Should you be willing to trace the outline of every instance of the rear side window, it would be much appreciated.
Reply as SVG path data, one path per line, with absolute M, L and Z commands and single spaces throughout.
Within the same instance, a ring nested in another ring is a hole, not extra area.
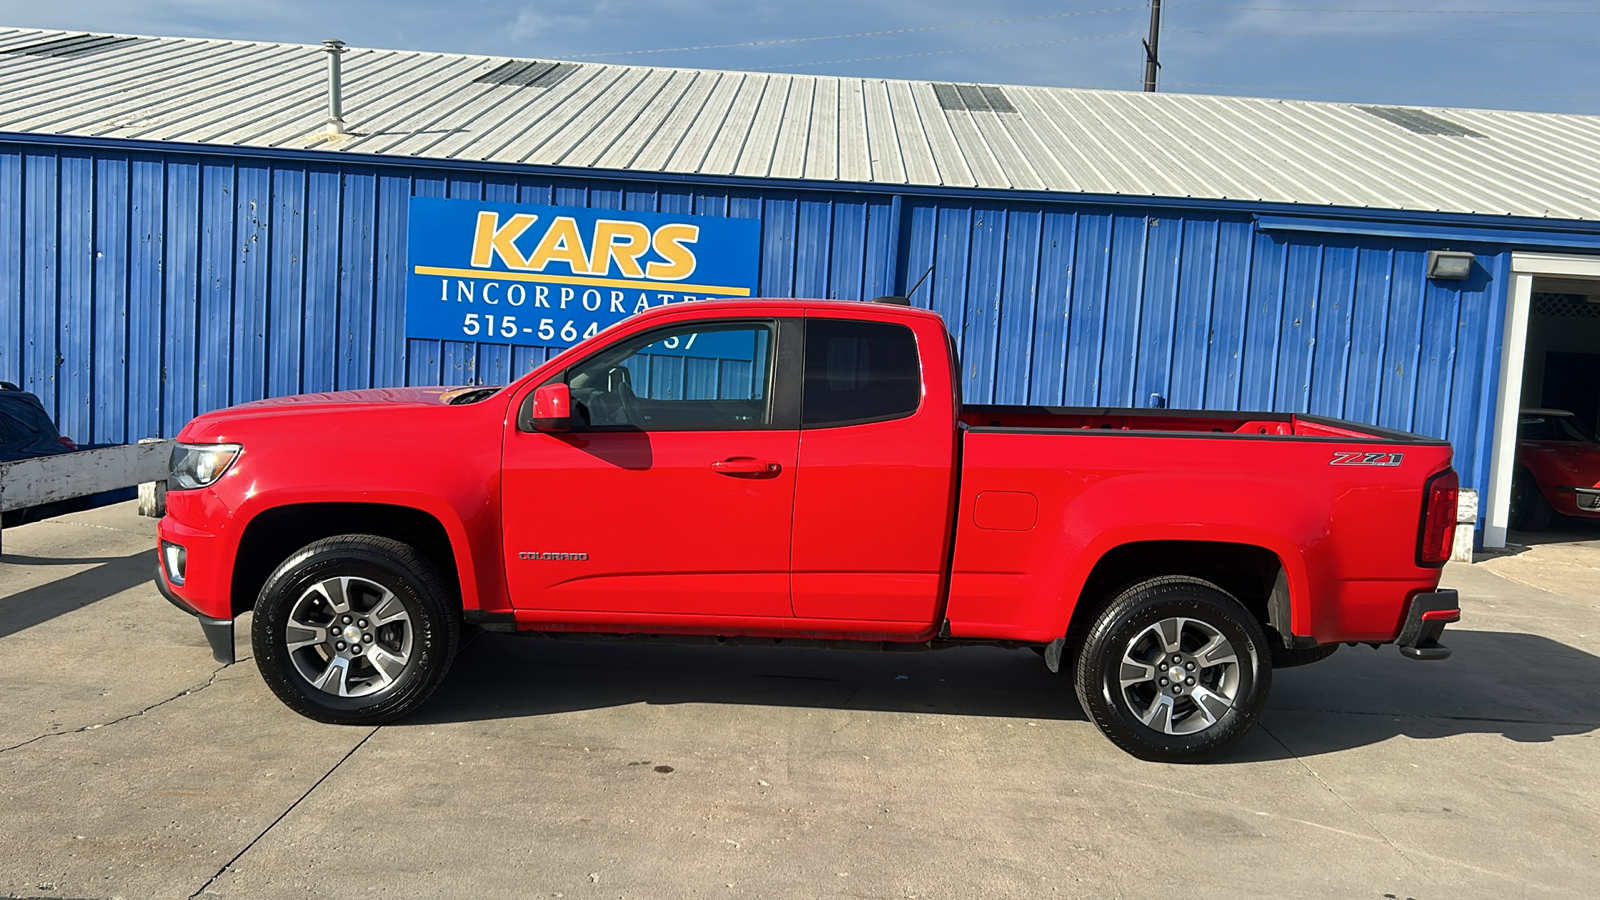
M 808 318 L 805 327 L 805 368 L 802 427 L 812 428 L 882 421 L 909 416 L 918 409 L 921 398 L 921 378 L 915 338 L 909 327 L 888 323 Z

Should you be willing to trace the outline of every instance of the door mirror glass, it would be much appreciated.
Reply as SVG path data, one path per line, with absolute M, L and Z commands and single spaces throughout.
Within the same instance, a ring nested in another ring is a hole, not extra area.
M 541 386 L 534 393 L 533 402 L 532 423 L 535 429 L 545 432 L 565 432 L 571 429 L 571 406 L 570 389 L 566 383 L 555 383 Z

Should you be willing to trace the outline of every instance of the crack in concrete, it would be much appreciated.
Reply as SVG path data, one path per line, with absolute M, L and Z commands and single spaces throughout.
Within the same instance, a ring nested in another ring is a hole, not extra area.
M 1293 823 L 1337 834 L 1354 839 L 1374 843 L 1383 843 L 1387 839 L 1381 840 L 1368 834 L 1362 834 L 1322 823 L 1270 811 L 1256 809 L 1239 802 L 1226 800 L 1208 795 L 1180 789 L 1165 785 L 1112 777 L 1110 780 L 1125 784 L 1162 791 L 1211 803 L 1225 802 L 1259 816 Z
M 128 528 L 91 522 L 81 521 L 65 517 L 43 519 L 26 524 L 31 525 L 43 525 L 79 527 L 107 531 L 141 537 L 148 537 L 154 534 L 153 526 L 149 532 L 142 529 L 134 530 Z
M 1296 824 L 1375 844 L 1386 844 L 1394 848 L 1393 842 L 1375 828 L 1376 837 L 1272 811 L 1256 809 L 1244 803 L 1155 783 L 1112 777 L 1108 780 L 1128 785 L 1165 792 L 1206 802 L 1210 804 L 1225 803 L 1262 817 Z M 1556 894 L 1563 893 L 1558 889 L 1545 883 L 1533 881 L 1524 876 L 1515 876 L 1423 850 L 1412 850 L 1415 855 L 1443 864 L 1458 866 L 1473 872 L 1505 880 L 1525 887 L 1530 886 Z M 1330 788 L 1330 792 L 1348 807 L 1351 805 Z M 1326 787 L 1326 783 L 1312 771 L 1313 776 Z M 1356 816 L 1367 822 L 1357 811 Z
M 1257 726 L 1283 748 L 1297 763 L 1376 835 L 1388 846 L 1402 857 L 1414 870 L 1418 863 L 1393 841 L 1379 828 L 1345 798 L 1334 789 L 1310 766 L 1283 741 L 1263 724 L 1258 722 Z
M 210 887 L 219 878 L 228 871 L 263 838 L 275 828 L 361 748 L 382 726 L 375 726 L 322 776 L 233 857 L 221 867 L 188 898 L 195 900 Z
M 225 664 L 214 670 L 205 682 L 192 686 L 180 692 L 134 712 L 103 723 L 94 723 L 66 731 L 47 732 L 8 747 L 0 748 L 0 753 L 9 752 L 47 738 L 83 733 L 94 731 L 140 717 L 153 710 L 184 697 L 193 695 L 213 686 L 221 672 L 253 657 L 242 657 L 232 664 Z

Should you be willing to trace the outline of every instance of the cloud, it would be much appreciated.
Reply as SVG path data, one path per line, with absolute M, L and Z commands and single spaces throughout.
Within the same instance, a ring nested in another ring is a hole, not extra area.
M 524 9 L 517 12 L 506 33 L 512 40 L 547 42 L 573 32 L 590 31 L 596 24 L 595 16 L 551 14 L 533 9 Z

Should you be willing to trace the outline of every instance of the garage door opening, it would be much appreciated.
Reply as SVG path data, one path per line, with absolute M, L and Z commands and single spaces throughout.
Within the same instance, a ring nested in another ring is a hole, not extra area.
M 1509 534 L 1517 544 L 1600 539 L 1600 397 L 1600 258 L 1520 253 L 1513 256 L 1511 294 L 1508 306 L 1483 546 L 1503 547 Z
M 1534 278 L 1525 357 L 1522 408 L 1546 408 L 1570 411 L 1592 433 L 1600 423 L 1600 280 L 1556 279 Z

